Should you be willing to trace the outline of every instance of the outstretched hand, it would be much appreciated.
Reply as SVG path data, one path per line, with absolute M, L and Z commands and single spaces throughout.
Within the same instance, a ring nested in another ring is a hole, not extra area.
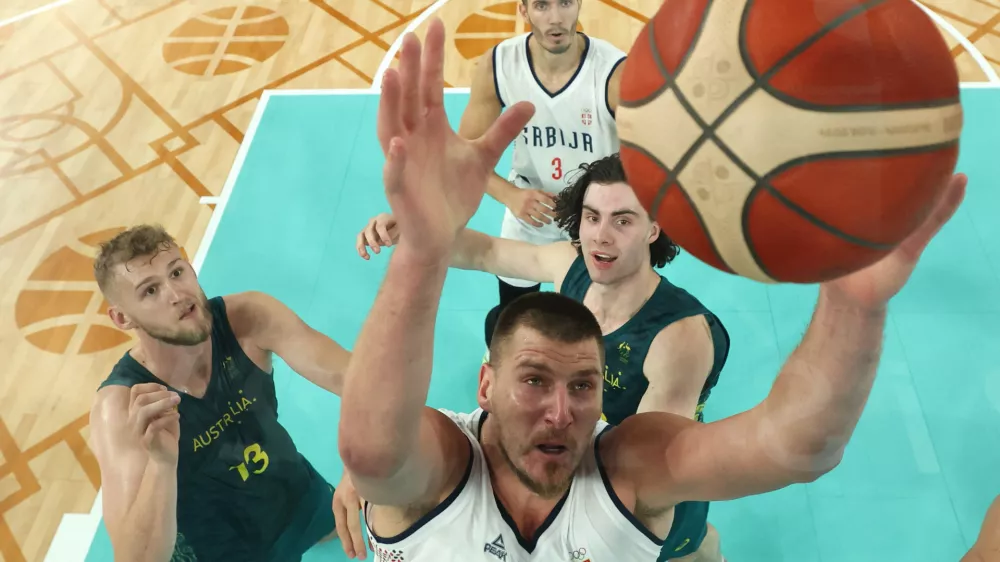
M 884 310 L 890 299 L 898 293 L 909 279 L 926 247 L 933 238 L 954 215 L 964 198 L 968 178 L 963 174 L 956 174 L 950 178 L 938 203 L 921 226 L 902 242 L 890 253 L 877 262 L 863 269 L 824 284 L 825 293 L 837 303 L 863 310 L 878 311 Z
M 404 37 L 398 71 L 388 70 L 383 78 L 378 117 L 378 138 L 387 160 L 384 167 L 384 182 L 387 199 L 401 230 L 408 233 L 400 245 L 429 260 L 441 260 L 450 254 L 451 245 L 477 209 L 485 192 L 487 181 L 503 152 L 532 117 L 535 108 L 527 102 L 516 104 L 503 113 L 479 139 L 469 140 L 459 137 L 451 127 L 443 106 L 444 26 L 438 18 L 430 23 L 423 52 L 419 40 L 411 33 Z

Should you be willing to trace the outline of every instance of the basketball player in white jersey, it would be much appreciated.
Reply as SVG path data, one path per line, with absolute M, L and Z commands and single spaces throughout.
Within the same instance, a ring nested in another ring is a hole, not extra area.
M 567 175 L 581 165 L 618 152 L 619 144 L 614 116 L 618 103 L 620 82 L 626 54 L 609 42 L 579 33 L 577 29 L 582 0 L 522 0 L 519 6 L 520 15 L 531 25 L 532 32 L 503 41 L 480 58 L 471 86 L 469 102 L 461 120 L 459 134 L 465 138 L 478 138 L 496 120 L 504 109 L 522 101 L 531 102 L 535 108 L 534 116 L 514 142 L 512 170 L 506 180 L 493 172 L 486 192 L 506 207 L 499 237 L 540 244 L 567 240 L 566 234 L 553 222 L 554 197 L 569 185 Z M 500 303 L 487 315 L 485 329 L 487 342 L 499 311 L 517 296 L 541 289 L 534 280 L 498 277 Z
M 660 516 L 683 501 L 720 501 L 768 492 L 796 483 L 813 481 L 838 465 L 872 388 L 880 356 L 888 302 L 905 284 L 925 246 L 957 209 L 964 195 L 965 177 L 956 175 L 929 219 L 894 251 L 873 266 L 822 285 L 815 313 L 802 342 L 783 366 L 768 396 L 758 406 L 732 417 L 706 424 L 664 412 L 635 414 L 613 429 L 601 422 L 603 347 L 600 325 L 584 305 L 552 291 L 523 296 L 503 311 L 492 341 L 491 362 L 481 367 L 476 411 L 465 414 L 426 408 L 438 307 L 457 236 L 480 205 L 488 177 L 508 143 L 525 127 L 533 112 L 530 104 L 515 104 L 478 139 L 466 140 L 451 132 L 443 106 L 443 24 L 436 18 L 428 28 L 425 54 L 414 34 L 404 38 L 399 71 L 387 72 L 379 108 L 378 137 L 387 158 L 384 173 L 386 197 L 404 235 L 392 254 L 381 288 L 357 340 L 345 377 L 338 441 L 346 472 L 365 501 L 364 518 L 377 560 L 434 561 L 655 560 L 669 530 Z

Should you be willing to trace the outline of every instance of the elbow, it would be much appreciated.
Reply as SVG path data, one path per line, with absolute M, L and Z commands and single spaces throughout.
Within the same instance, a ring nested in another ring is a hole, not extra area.
M 799 449 L 800 453 L 789 458 L 786 462 L 786 466 L 792 469 L 794 483 L 807 484 L 815 482 L 838 467 L 843 458 L 844 450 L 842 446 L 831 447 L 824 443 L 819 443 Z
M 398 471 L 401 457 L 392 447 L 383 447 L 372 441 L 366 442 L 364 436 L 353 437 L 341 435 L 339 441 L 339 453 L 345 470 L 355 476 L 370 480 L 387 480 Z

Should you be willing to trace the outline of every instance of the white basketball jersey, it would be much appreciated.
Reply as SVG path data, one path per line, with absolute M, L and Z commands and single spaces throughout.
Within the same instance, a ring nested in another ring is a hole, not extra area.
M 619 142 L 613 113 L 608 105 L 607 88 L 612 73 L 625 58 L 625 53 L 610 43 L 583 35 L 586 45 L 581 64 L 576 73 L 562 89 L 556 92 L 548 92 L 536 77 L 528 48 L 529 33 L 503 41 L 494 48 L 493 55 L 496 93 L 505 108 L 522 101 L 530 101 L 535 107 L 535 115 L 515 141 L 511 174 L 508 180 L 519 187 L 536 188 L 556 195 L 566 187 L 581 164 L 589 163 L 618 152 Z
M 468 471 L 454 492 L 436 508 L 406 531 L 393 538 L 381 538 L 373 533 L 365 511 L 365 522 L 368 529 L 369 546 L 377 562 L 562 562 L 626 562 L 630 561 L 649 562 L 657 560 L 662 542 L 639 526 L 606 484 L 597 457 L 597 438 L 608 425 L 602 421 L 596 428 L 589 453 L 585 456 L 566 496 L 555 508 L 530 542 L 522 539 L 494 494 L 487 465 L 479 441 L 480 428 L 486 416 L 480 408 L 469 415 L 441 410 L 455 422 L 470 440 L 473 452 Z

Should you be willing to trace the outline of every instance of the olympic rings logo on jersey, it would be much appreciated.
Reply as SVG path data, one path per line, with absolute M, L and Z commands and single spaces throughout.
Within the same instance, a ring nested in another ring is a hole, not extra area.
M 569 554 L 573 560 L 582 560 L 586 556 L 587 552 L 586 548 L 581 548 L 574 551 L 570 551 Z

